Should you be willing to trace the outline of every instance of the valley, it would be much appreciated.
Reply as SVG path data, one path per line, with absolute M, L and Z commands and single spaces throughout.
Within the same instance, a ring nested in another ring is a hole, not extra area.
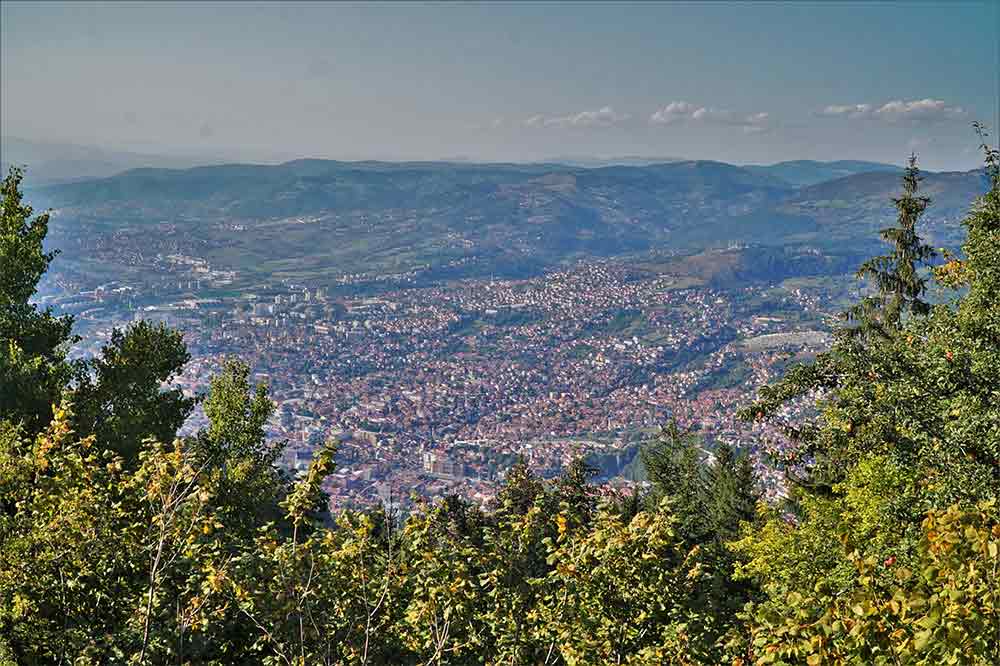
M 335 505 L 351 506 L 454 493 L 486 502 L 512 461 L 523 458 L 543 476 L 555 476 L 575 456 L 590 456 L 611 486 L 643 481 L 634 464 L 639 445 L 669 418 L 699 433 L 710 448 L 724 442 L 749 451 L 771 494 L 783 492 L 768 457 L 786 445 L 776 430 L 737 421 L 733 413 L 789 364 L 824 349 L 837 316 L 862 287 L 849 275 L 866 255 L 879 251 L 874 231 L 891 218 L 891 195 L 899 179 L 888 169 L 798 187 L 765 170 L 702 162 L 583 169 L 554 165 L 373 164 L 302 161 L 273 167 L 225 166 L 178 171 L 141 169 L 103 180 L 40 188 L 34 193 L 53 208 L 51 245 L 62 252 L 43 285 L 41 302 L 75 315 L 84 339 L 75 353 L 93 356 L 114 328 L 140 318 L 158 320 L 182 331 L 194 359 L 175 383 L 191 396 L 202 393 L 227 356 L 247 360 L 278 406 L 268 434 L 290 442 L 281 464 L 301 471 L 328 436 L 340 440 L 338 469 L 326 483 Z M 935 199 L 925 227 L 933 243 L 955 247 L 961 238 L 956 222 L 981 181 L 980 173 L 926 174 L 925 185 Z M 774 171 L 796 181 L 818 172 L 812 163 L 797 177 L 786 164 Z M 205 423 L 198 413 L 186 427 L 191 432 Z

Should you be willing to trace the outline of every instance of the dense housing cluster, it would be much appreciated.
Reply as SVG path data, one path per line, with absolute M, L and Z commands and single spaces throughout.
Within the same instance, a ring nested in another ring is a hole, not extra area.
M 240 357 L 252 365 L 255 380 L 266 383 L 277 406 L 268 434 L 292 442 L 282 463 L 302 471 L 318 447 L 331 435 L 341 441 L 340 469 L 326 485 L 336 505 L 368 503 L 380 498 L 407 502 L 412 492 L 431 498 L 455 491 L 483 502 L 492 496 L 505 468 L 520 456 L 537 472 L 551 477 L 577 456 L 594 453 L 602 462 L 602 479 L 621 477 L 638 452 L 638 444 L 669 417 L 702 433 L 709 444 L 724 442 L 747 448 L 758 439 L 753 427 L 732 417 L 737 403 L 773 377 L 776 365 L 788 354 L 822 349 L 835 300 L 844 290 L 827 281 L 752 286 L 726 291 L 621 262 L 589 262 L 522 280 L 462 280 L 439 285 L 390 289 L 350 298 L 328 296 L 325 290 L 287 284 L 212 300 L 188 296 L 131 311 L 121 297 L 143 287 L 108 286 L 69 296 L 54 296 L 45 301 L 64 309 L 73 303 L 84 318 L 101 306 L 104 320 L 122 324 L 133 318 L 158 318 L 182 331 L 194 358 L 174 381 L 191 396 L 203 391 L 226 357 Z M 94 352 L 108 328 L 97 326 L 82 345 Z M 175 266 L 200 266 L 199 260 L 189 259 Z M 195 416 L 189 425 L 191 431 L 204 423 Z

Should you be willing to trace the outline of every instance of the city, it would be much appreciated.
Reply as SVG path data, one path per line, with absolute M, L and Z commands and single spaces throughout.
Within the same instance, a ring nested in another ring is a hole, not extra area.
M 324 289 L 284 283 L 231 297 L 201 297 L 198 287 L 234 279 L 234 271 L 212 270 L 203 258 L 172 255 L 155 261 L 142 284 L 107 283 L 69 296 L 46 295 L 41 302 L 75 314 L 86 336 L 76 353 L 95 355 L 113 325 L 124 326 L 133 318 L 159 320 L 182 331 L 193 359 L 174 383 L 190 395 L 202 394 L 224 358 L 237 357 L 251 364 L 254 381 L 266 384 L 277 409 L 267 432 L 272 439 L 289 441 L 281 463 L 292 471 L 306 470 L 317 448 L 330 437 L 339 442 L 338 468 L 326 482 L 333 506 L 364 506 L 378 501 L 408 504 L 411 494 L 434 499 L 454 492 L 483 504 L 492 497 L 508 466 L 521 457 L 542 476 L 553 476 L 575 457 L 587 456 L 611 486 L 629 486 L 640 446 L 670 418 L 703 437 L 708 451 L 721 441 L 750 451 L 772 494 L 783 490 L 770 465 L 766 441 L 780 447 L 779 432 L 735 419 L 734 412 L 792 358 L 802 360 L 827 345 L 837 300 L 851 286 L 848 278 L 751 285 L 738 290 L 711 288 L 695 280 L 657 273 L 657 264 L 612 260 L 581 262 L 569 268 L 519 280 L 470 279 L 429 286 L 400 283 L 398 275 L 374 296 L 328 297 Z M 176 284 L 178 299 L 136 308 L 152 284 Z M 198 412 L 184 429 L 190 433 L 205 423 Z

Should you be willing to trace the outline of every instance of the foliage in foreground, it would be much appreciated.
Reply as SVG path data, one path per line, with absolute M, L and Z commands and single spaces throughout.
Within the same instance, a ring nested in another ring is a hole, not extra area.
M 41 251 L 47 221 L 22 203 L 17 171 L 4 181 L 0 266 L 0 663 L 512 664 L 1000 664 L 1000 303 L 1000 181 L 996 153 L 986 150 L 990 189 L 969 214 L 964 255 L 933 269 L 936 283 L 957 289 L 953 302 L 932 307 L 923 299 L 928 251 L 914 230 L 924 208 L 915 163 L 907 173 L 897 229 L 886 231 L 893 252 L 866 265 L 878 292 L 849 313 L 857 326 L 843 330 L 830 351 L 795 369 L 745 411 L 749 419 L 774 420 L 787 400 L 815 391 L 821 395 L 816 420 L 781 424 L 798 445 L 779 462 L 788 474 L 790 496 L 777 506 L 760 503 L 748 459 L 723 446 L 707 452 L 702 442 L 668 424 L 643 455 L 653 485 L 644 497 L 598 498 L 586 464 L 578 460 L 560 479 L 545 481 L 516 464 L 492 506 L 480 508 L 453 496 L 403 517 L 384 511 L 325 513 L 322 482 L 334 467 L 335 449 L 323 447 L 305 476 L 294 484 L 273 465 L 283 444 L 266 441 L 263 428 L 273 408 L 263 387 L 250 386 L 247 366 L 230 362 L 203 399 L 210 426 L 192 438 L 173 437 L 195 403 L 162 387 L 188 359 L 177 335 L 141 323 L 115 335 L 98 360 L 74 364 L 65 359 L 72 324 L 28 302 L 53 255 Z

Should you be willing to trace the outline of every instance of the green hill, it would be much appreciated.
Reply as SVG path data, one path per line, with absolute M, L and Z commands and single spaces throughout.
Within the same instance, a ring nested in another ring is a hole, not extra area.
M 768 175 L 778 178 L 794 186 L 807 186 L 857 174 L 883 172 L 898 174 L 902 173 L 902 168 L 898 166 L 884 163 L 850 160 L 831 161 L 827 162 L 808 160 L 783 161 L 770 165 L 749 165 L 745 168 L 755 173 Z
M 103 179 L 38 188 L 31 192 L 35 201 L 55 209 L 52 241 L 85 271 L 92 263 L 134 271 L 137 262 L 123 257 L 178 253 L 201 257 L 219 269 L 236 270 L 248 281 L 280 277 L 321 283 L 349 272 L 398 273 L 417 270 L 431 277 L 465 275 L 520 274 L 581 257 L 602 257 L 664 250 L 689 254 L 737 243 L 815 251 L 840 257 L 866 252 L 892 211 L 889 198 L 899 187 L 896 173 L 869 171 L 798 189 L 773 173 L 711 161 L 687 161 L 641 166 L 612 166 L 586 169 L 554 165 L 477 164 L 430 162 L 396 163 L 299 160 L 278 165 L 223 165 L 185 169 L 138 169 Z M 984 185 L 980 172 L 926 174 L 924 189 L 935 199 L 928 216 L 930 236 L 935 243 L 954 245 L 958 240 L 956 220 Z

